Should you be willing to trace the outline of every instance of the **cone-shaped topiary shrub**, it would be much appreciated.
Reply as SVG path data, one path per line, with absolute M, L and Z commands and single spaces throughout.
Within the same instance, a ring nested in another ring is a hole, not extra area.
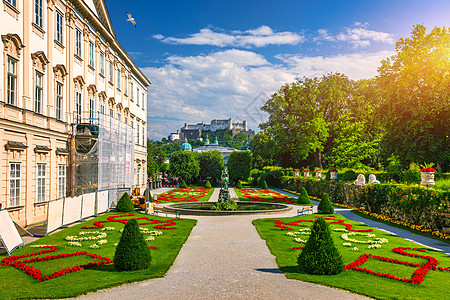
M 212 187 L 210 182 L 208 180 L 205 184 L 205 188 L 211 188 Z
M 303 187 L 299 196 L 297 200 L 297 204 L 311 204 L 310 199 L 307 192 L 305 188 Z
M 187 188 L 187 185 L 184 180 L 182 180 L 180 186 L 180 188 Z
M 328 225 L 324 217 L 319 217 L 315 221 L 311 231 L 311 234 L 304 248 L 298 258 L 298 266 L 300 271 L 308 274 L 319 275 L 333 275 L 341 272 L 344 270 L 342 257 L 335 246 Z
M 240 180 L 239 180 L 236 186 L 236 188 L 241 189 L 242 189 L 242 184 Z
M 140 270 L 148 268 L 151 262 L 151 256 L 150 251 L 140 231 L 138 223 L 136 219 L 132 219 L 127 222 L 124 228 L 122 235 L 116 249 L 114 259 L 114 266 L 117 271 L 123 271 Z
M 334 213 L 334 209 L 330 201 L 329 197 L 327 193 L 324 193 L 320 202 L 318 206 L 318 212 L 322 214 L 332 214 Z
M 117 204 L 115 208 L 115 211 L 118 212 L 132 212 L 134 211 L 134 207 L 132 202 L 128 193 L 125 192 L 120 199 Z

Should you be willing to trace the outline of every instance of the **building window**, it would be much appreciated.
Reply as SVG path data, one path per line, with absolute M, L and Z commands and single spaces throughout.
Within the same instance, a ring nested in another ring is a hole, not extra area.
M 90 65 L 93 69 L 94 67 L 94 44 L 91 42 L 89 42 L 89 67 Z
M 63 44 L 63 15 L 59 12 L 57 12 L 56 15 L 56 39 L 59 43 Z
M 142 109 L 144 109 L 144 105 L 145 101 L 144 93 L 142 93 Z
M 142 128 L 142 146 L 145 146 L 145 129 L 143 125 Z
M 6 2 L 17 8 L 17 5 L 16 0 L 6 0 Z
M 105 106 L 102 104 L 100 104 L 100 112 L 103 116 L 105 112 Z
M 57 83 L 56 86 L 56 119 L 61 120 L 62 118 L 62 114 L 63 96 L 63 85 L 59 83 Z
M 128 95 L 128 80 L 126 74 L 124 77 L 124 94 L 127 95 Z
M 35 112 L 38 113 L 42 113 L 43 99 L 43 76 L 41 73 L 37 72 L 36 71 L 35 80 Z
M 78 91 L 76 91 L 75 96 L 75 123 L 81 123 L 81 112 L 82 108 L 81 101 L 82 101 L 81 96 L 82 96 L 80 92 Z
M 121 72 L 118 68 L 117 73 L 117 88 L 120 89 L 121 87 L 120 83 L 121 79 Z
M 113 83 L 114 82 L 113 79 L 113 71 L 114 71 L 113 67 L 113 63 L 111 62 L 109 62 L 109 82 Z
M 95 112 L 94 114 L 95 110 L 94 111 L 95 106 L 94 99 L 91 99 L 90 97 L 89 102 L 89 117 L 90 123 L 93 123 L 94 122 Z
M 138 167 L 137 170 L 137 185 L 139 185 L 140 181 L 140 167 Z
M 130 91 L 131 93 L 130 97 L 133 102 L 134 98 L 134 85 L 132 81 L 130 84 Z
M 136 102 L 137 106 L 139 106 L 139 96 L 140 92 L 138 87 L 137 89 L 137 93 Z
M 21 172 L 21 167 L 20 163 L 10 163 L 9 168 L 10 166 L 9 187 L 9 202 L 8 206 L 11 207 L 19 206 L 20 204 L 20 181 L 21 177 L 20 170 Z
M 137 142 L 135 143 L 139 145 L 140 143 L 140 138 L 139 140 L 140 134 L 140 126 L 138 123 L 137 127 L 136 136 Z
M 82 54 L 80 53 L 82 52 L 81 47 L 81 31 L 77 29 L 76 28 L 76 32 L 75 39 L 76 37 L 75 44 L 75 54 L 79 57 L 81 58 Z
M 100 52 L 100 74 L 104 76 L 105 74 L 105 66 L 104 53 L 102 52 Z
M 118 115 L 117 119 L 120 121 L 121 121 L 121 114 L 119 112 Z
M 35 24 L 42 28 L 43 18 L 43 13 L 42 0 L 35 0 Z
M 16 102 L 17 96 L 17 61 L 9 57 L 8 58 L 8 65 L 7 70 L 8 68 L 7 81 L 7 103 L 13 105 L 17 105 L 17 100 Z
M 64 165 L 58 165 L 58 198 L 60 198 L 65 197 L 66 183 L 66 166 Z
M 128 119 L 126 116 L 124 119 L 124 122 L 127 126 L 128 124 Z
M 114 118 L 114 113 L 113 109 L 110 109 L 110 117 L 113 118 Z
M 46 171 L 46 164 L 37 164 L 37 202 L 44 202 L 45 200 Z

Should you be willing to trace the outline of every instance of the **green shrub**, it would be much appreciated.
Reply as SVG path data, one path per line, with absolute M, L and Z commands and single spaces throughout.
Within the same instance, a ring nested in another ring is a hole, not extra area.
M 242 189 L 242 184 L 240 180 L 238 180 L 238 182 L 236 186 L 236 188 L 241 189 Z
M 324 193 L 318 206 L 318 212 L 322 214 L 332 214 L 334 213 L 334 209 L 330 201 L 329 197 L 327 193 Z
M 352 170 L 347 170 L 342 176 L 342 181 L 347 182 L 354 182 L 357 178 L 357 174 Z
M 180 186 L 180 188 L 187 188 L 187 185 L 184 180 L 182 180 Z
M 259 187 L 263 189 L 268 189 L 268 188 L 267 184 L 265 180 L 264 180 L 261 182 L 260 183 Z
M 411 163 L 409 169 L 405 171 L 405 172 L 403 175 L 403 181 L 406 183 L 411 184 L 415 184 L 413 183 L 419 184 L 421 181 L 421 175 L 420 168 L 417 164 L 413 163 Z
M 151 262 L 151 254 L 145 241 L 143 236 L 140 231 L 138 223 L 136 219 L 132 219 L 127 222 L 124 228 L 122 235 L 116 249 L 114 257 L 114 266 L 117 271 L 121 271 L 142 270 L 148 268 Z
M 307 192 L 305 188 L 302 188 L 301 194 L 299 196 L 297 200 L 297 204 L 311 204 L 310 199 Z
M 134 212 L 134 207 L 130 197 L 129 194 L 125 192 L 120 199 L 117 204 L 115 208 L 115 211 L 118 212 Z
M 304 248 L 298 258 L 298 266 L 300 271 L 308 274 L 319 275 L 333 275 L 341 273 L 344 270 L 342 257 L 335 246 L 331 234 L 328 224 L 326 222 L 325 218 L 319 217 L 315 221 L 311 231 L 311 234 Z
M 208 180 L 205 184 L 205 188 L 211 188 L 212 187 L 210 182 Z

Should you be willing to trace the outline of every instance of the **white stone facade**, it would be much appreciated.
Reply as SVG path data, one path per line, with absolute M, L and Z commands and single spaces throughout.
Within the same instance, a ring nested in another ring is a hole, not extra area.
M 204 131 L 210 131 L 214 132 L 218 130 L 231 130 L 248 131 L 248 128 L 247 121 L 239 122 L 233 122 L 231 117 L 230 119 L 222 120 L 217 119 L 211 120 L 211 124 L 201 123 L 193 124 L 189 124 L 185 123 L 185 126 L 180 130 L 191 130 L 200 129 Z
M 48 201 L 56 199 L 67 192 L 68 183 L 71 179 L 69 175 L 70 147 L 69 143 L 73 123 L 77 123 L 78 118 L 87 119 L 98 113 L 109 115 L 133 127 L 136 135 L 134 157 L 135 186 L 146 187 L 147 91 L 150 82 L 117 41 L 104 0 L 2 0 L 0 4 L 0 33 L 2 39 L 0 61 L 0 202 L 10 213 L 15 221 L 22 225 L 45 221 Z

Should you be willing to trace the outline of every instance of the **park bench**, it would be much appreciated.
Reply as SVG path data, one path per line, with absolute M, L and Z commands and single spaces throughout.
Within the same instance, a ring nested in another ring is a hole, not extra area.
M 303 207 L 297 210 L 297 215 L 300 216 L 307 214 L 313 213 L 313 206 L 303 206 Z

